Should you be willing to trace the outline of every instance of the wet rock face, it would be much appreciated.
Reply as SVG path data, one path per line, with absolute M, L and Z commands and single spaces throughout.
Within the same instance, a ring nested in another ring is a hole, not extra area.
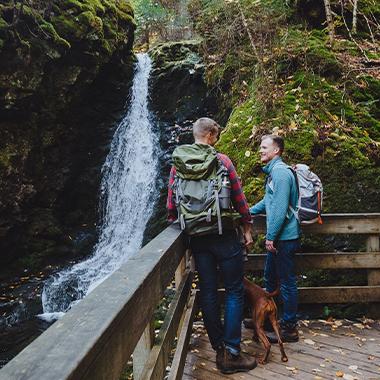
M 107 153 L 114 126 L 121 117 L 133 75 L 134 58 L 132 52 L 134 26 L 133 13 L 127 1 L 71 0 L 63 2 L 56 0 L 45 2 L 31 0 L 26 3 L 9 1 L 0 4 L 0 253 L 0 263 L 9 265 L 21 257 L 23 266 L 41 264 L 46 257 L 65 257 L 85 253 L 96 237 L 94 224 L 97 220 L 98 194 L 101 166 Z
M 161 166 L 159 179 L 160 195 L 156 211 L 151 220 L 149 229 L 146 235 L 146 240 L 160 232 L 166 225 L 166 211 L 165 206 L 167 190 L 167 181 L 171 165 L 171 153 L 178 144 L 193 143 L 192 125 L 195 120 L 203 116 L 213 117 L 216 113 L 216 103 L 215 98 L 206 85 L 204 78 L 204 72 L 205 68 L 199 53 L 200 42 L 191 40 L 172 42 L 161 44 L 153 48 L 149 53 L 153 61 L 153 69 L 151 77 L 151 105 L 156 121 L 162 151 L 160 161 Z

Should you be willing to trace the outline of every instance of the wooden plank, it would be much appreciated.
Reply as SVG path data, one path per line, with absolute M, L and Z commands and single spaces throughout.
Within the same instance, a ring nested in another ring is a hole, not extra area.
M 154 322 L 151 320 L 148 324 L 138 342 L 133 352 L 133 378 L 136 380 L 145 379 L 142 376 L 145 366 L 149 358 L 153 344 L 155 335 L 154 328 Z
M 276 373 L 286 375 L 290 378 L 301 379 L 314 379 L 318 376 L 324 379 L 335 379 L 337 370 L 344 370 L 342 372 L 356 374 L 349 370 L 348 366 L 354 364 L 358 365 L 358 370 L 361 374 L 358 378 L 375 379 L 378 374 L 377 361 L 367 359 L 372 356 L 372 346 L 362 347 L 360 353 L 355 349 L 356 345 L 354 337 L 351 341 L 344 338 L 331 337 L 332 332 L 326 331 L 327 327 L 316 321 L 309 321 L 314 329 L 302 328 L 303 332 L 298 343 L 286 344 L 285 349 L 290 361 L 286 363 L 281 363 L 278 346 L 272 344 L 271 357 L 269 363 L 254 370 L 249 373 L 254 378 L 261 378 L 263 373 L 265 379 L 276 377 Z M 215 367 L 215 355 L 206 336 L 203 334 L 199 337 L 194 338 L 192 345 L 193 350 L 189 354 L 185 373 L 194 375 L 198 373 L 197 379 L 206 379 L 197 368 L 194 374 L 191 370 L 193 366 L 210 371 Z M 251 340 L 251 330 L 243 329 L 242 350 L 252 355 L 263 352 L 262 346 Z M 231 375 L 231 379 L 244 379 L 245 373 L 242 378 L 237 375 Z M 313 340 L 314 345 L 305 343 L 305 339 Z M 285 367 L 297 368 L 296 374 Z M 324 336 L 315 336 L 316 332 L 325 332 Z M 358 336 L 363 332 L 358 330 Z M 323 339 L 323 342 L 318 342 L 318 339 Z M 377 337 L 375 331 L 373 336 Z M 342 326 L 340 330 L 345 330 Z M 317 329 L 322 327 L 322 331 Z
M 183 280 L 186 268 L 186 257 L 184 256 L 181 260 L 175 272 L 175 287 L 178 288 L 182 282 L 182 280 Z
M 380 213 L 370 213 L 366 214 L 322 214 L 323 221 L 323 225 L 313 224 L 309 226 L 302 226 L 303 232 L 307 234 L 311 233 L 314 234 L 380 234 Z M 265 233 L 266 229 L 265 216 L 261 215 L 253 216 L 253 234 L 261 234 Z
M 361 303 L 380 302 L 380 286 L 344 286 L 340 287 L 299 287 L 299 304 L 317 304 L 340 303 Z M 225 293 L 225 289 L 220 289 L 218 290 L 220 302 L 223 302 Z
M 318 360 L 310 361 L 305 361 L 303 355 L 298 355 L 290 350 L 294 345 L 286 345 L 285 348 L 288 354 L 289 362 L 283 363 L 280 356 L 278 345 L 272 345 L 269 361 L 266 365 L 258 365 L 258 367 L 246 373 L 238 373 L 229 377 L 232 379 L 270 379 L 274 378 L 279 379 L 287 379 L 292 378 L 305 380 L 306 379 L 314 379 L 317 374 L 312 370 L 319 366 Z M 207 336 L 204 335 L 195 339 L 193 347 L 197 349 L 189 354 L 199 359 L 193 362 L 194 367 L 215 371 L 215 354 L 210 345 Z M 246 339 L 247 332 L 243 330 L 243 339 L 241 347 L 242 351 L 256 357 L 263 355 L 264 351 L 262 345 L 250 340 L 251 334 Z M 324 376 L 323 379 L 335 379 L 335 371 L 334 375 Z M 288 369 L 290 367 L 298 367 L 294 372 Z M 298 342 L 296 346 L 300 346 Z M 196 373 L 199 371 L 196 369 Z
M 178 380 L 182 379 L 184 369 L 188 346 L 192 329 L 193 320 L 197 307 L 197 292 L 194 292 L 190 298 L 180 334 L 178 338 L 175 354 L 173 358 L 169 375 L 167 380 Z
M 274 371 L 268 366 L 265 367 L 259 366 L 252 370 L 247 372 L 240 372 L 235 374 L 225 375 L 216 369 L 215 358 L 215 353 L 213 353 L 213 360 L 210 357 L 210 352 L 200 350 L 200 353 L 192 354 L 195 358 L 195 362 L 192 367 L 186 366 L 185 371 L 185 376 L 192 376 L 193 379 L 200 380 L 217 380 L 221 379 L 240 380 L 268 380 L 272 379 L 281 380 L 290 380 L 285 371 L 289 373 L 291 372 L 284 370 L 283 374 Z M 302 380 L 306 380 L 307 378 L 303 376 Z
M 299 253 L 295 255 L 296 269 L 297 272 L 301 273 L 306 270 L 321 269 L 359 269 L 380 268 L 380 252 L 375 252 L 329 253 Z M 264 269 L 266 257 L 266 254 L 248 254 L 248 260 L 245 264 L 245 271 L 260 271 Z M 370 284 L 373 285 L 380 285 L 378 284 Z
M 367 237 L 366 247 L 367 245 L 367 250 L 371 252 L 379 251 L 380 247 L 380 240 L 379 235 L 371 235 Z M 372 269 L 367 271 L 367 277 L 368 285 L 376 286 L 374 285 L 380 285 L 380 269 L 375 270 Z M 371 317 L 376 318 L 380 318 L 380 303 L 378 303 L 370 305 L 370 308 L 369 313 Z
M 185 252 L 183 236 L 180 230 L 174 226 L 170 226 L 144 247 L 134 256 L 96 288 L 83 300 L 76 305 L 61 319 L 55 323 L 5 366 L 0 370 L 0 380 L 14 379 L 23 380 L 58 379 L 105 379 L 109 380 L 118 379 L 131 354 L 153 313 Z
M 303 287 L 299 288 L 299 302 L 302 303 L 323 304 L 332 303 L 357 303 L 380 302 L 380 286 L 347 286 L 343 287 Z
M 177 292 L 171 303 L 164 321 L 157 338 L 157 344 L 152 348 L 150 356 L 147 361 L 143 373 L 142 371 L 141 379 L 147 380 L 152 379 L 160 380 L 164 378 L 166 367 L 169 359 L 169 355 L 171 351 L 182 314 L 190 293 L 193 276 L 193 272 L 187 271 L 184 276 L 182 283 L 178 287 Z

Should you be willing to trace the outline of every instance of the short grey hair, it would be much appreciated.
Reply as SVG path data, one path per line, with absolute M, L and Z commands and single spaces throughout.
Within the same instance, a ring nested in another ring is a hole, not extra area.
M 195 138 L 202 138 L 206 136 L 210 132 L 214 135 L 219 133 L 220 131 L 220 127 L 218 123 L 212 119 L 210 118 L 204 117 L 195 121 L 193 125 L 193 134 Z

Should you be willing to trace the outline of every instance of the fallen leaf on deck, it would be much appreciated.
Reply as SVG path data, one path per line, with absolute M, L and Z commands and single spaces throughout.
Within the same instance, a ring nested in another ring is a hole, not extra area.
M 364 329 L 365 327 L 363 324 L 359 323 L 355 323 L 352 325 L 360 329 Z
M 313 340 L 309 339 L 305 339 L 304 342 L 305 343 L 309 345 L 315 345 L 315 342 Z
M 312 372 L 318 372 L 318 373 L 323 371 L 319 370 L 321 369 L 312 369 Z
M 338 377 L 343 377 L 344 375 L 345 374 L 341 371 L 337 371 L 335 375 Z
M 358 366 L 356 365 L 350 365 L 348 368 L 353 371 L 357 370 L 358 368 Z

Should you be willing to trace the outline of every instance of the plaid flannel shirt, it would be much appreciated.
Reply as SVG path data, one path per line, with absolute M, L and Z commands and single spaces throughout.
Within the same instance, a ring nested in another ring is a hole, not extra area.
M 241 215 L 241 219 L 242 223 L 252 223 L 251 215 L 249 209 L 246 198 L 242 189 L 241 184 L 234 166 L 232 162 L 229 157 L 223 154 L 219 153 L 217 155 L 219 159 L 228 171 L 230 181 L 231 185 L 231 200 L 234 207 L 237 212 Z M 173 165 L 170 172 L 168 190 L 167 206 L 168 214 L 168 221 L 172 222 L 177 219 L 177 211 L 176 206 L 174 201 L 172 185 L 173 185 L 175 178 L 176 170 Z

